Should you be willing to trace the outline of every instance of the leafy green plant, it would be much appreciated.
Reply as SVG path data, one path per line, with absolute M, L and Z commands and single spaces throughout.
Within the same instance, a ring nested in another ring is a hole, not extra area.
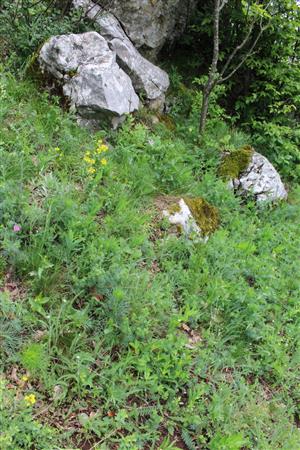
M 273 161 L 275 165 L 283 176 L 292 181 L 298 182 L 300 178 L 300 129 L 295 123 L 295 128 L 277 124 L 272 122 L 263 122 L 253 121 L 253 128 L 254 132 L 253 137 L 253 141 L 258 150 L 262 152 Z
M 9 450 L 16 450 L 36 448 L 51 448 L 53 449 L 58 448 L 57 443 L 57 438 L 55 430 L 38 422 L 33 416 L 32 407 L 26 403 L 25 397 L 19 392 L 14 389 L 7 389 L 7 380 L 1 376 L 0 381 L 0 396 L 1 400 L 0 405 L 0 447 Z
M 242 434 L 236 434 L 228 436 L 220 436 L 218 433 L 212 440 L 210 444 L 210 449 L 213 450 L 239 450 L 249 443 L 245 440 Z
M 33 374 L 38 373 L 46 369 L 48 364 L 47 357 L 45 350 L 43 345 L 39 343 L 31 343 L 25 347 L 22 351 L 20 355 L 20 360 L 22 365 Z

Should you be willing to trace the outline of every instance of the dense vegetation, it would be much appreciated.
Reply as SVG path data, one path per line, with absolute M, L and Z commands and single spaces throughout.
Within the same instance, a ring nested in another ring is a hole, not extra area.
M 125 449 L 296 450 L 300 448 L 299 418 L 300 254 L 299 125 L 299 60 L 296 30 L 287 37 L 283 18 L 295 2 L 281 2 L 285 9 L 261 45 L 236 78 L 214 92 L 206 132 L 199 137 L 198 127 L 201 98 L 199 87 L 207 72 L 205 52 L 212 48 L 208 45 L 201 54 L 198 44 L 204 36 L 209 44 L 210 28 L 209 2 L 199 7 L 195 22 L 186 36 L 185 51 L 200 55 L 184 64 L 174 56 L 170 63 L 172 83 L 168 99 L 169 113 L 154 121 L 151 113 L 143 110 L 128 119 L 119 131 L 104 130 L 94 134 L 78 127 L 71 113 L 62 110 L 58 98 L 40 89 L 24 70 L 41 39 L 28 28 L 32 16 L 48 23 L 42 30 L 42 39 L 57 32 L 57 16 L 50 8 L 47 16 L 34 9 L 23 19 L 23 9 L 14 25 L 25 31 L 21 39 L 14 33 L 12 52 L 8 44 L 9 21 L 1 21 L 3 63 L 0 72 L 0 211 L 1 272 L 0 313 L 0 450 L 32 449 L 43 450 L 68 449 Z M 253 198 L 236 197 L 218 175 L 222 151 L 237 149 L 244 145 L 252 145 L 270 158 L 282 175 L 289 189 L 289 200 L 276 205 L 257 205 Z M 155 199 L 162 194 L 196 197 L 200 195 L 219 209 L 221 225 L 205 244 L 168 234 L 168 224 L 156 216 Z M 232 20 L 240 28 L 242 17 L 236 5 L 225 10 L 224 21 Z M 61 18 L 66 31 L 73 30 L 78 21 L 74 16 Z M 245 92 L 240 90 L 239 76 L 250 81 Z M 0 19 L 12 12 L 6 7 L 0 7 Z

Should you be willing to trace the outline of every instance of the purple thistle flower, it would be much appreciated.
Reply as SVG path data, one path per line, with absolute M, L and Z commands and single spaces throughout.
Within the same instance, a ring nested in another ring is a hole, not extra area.
M 17 224 L 16 223 L 13 227 L 13 231 L 16 232 L 16 233 L 21 231 L 21 226 Z

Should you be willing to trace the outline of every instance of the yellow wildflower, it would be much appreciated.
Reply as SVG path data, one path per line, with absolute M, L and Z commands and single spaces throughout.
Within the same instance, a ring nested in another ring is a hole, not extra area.
M 96 163 L 96 160 L 93 158 L 88 157 L 90 156 L 86 156 L 83 158 L 86 163 L 93 165 Z
M 96 151 L 98 154 L 104 152 L 108 151 L 108 146 L 104 144 L 103 144 L 99 146 Z
M 102 158 L 100 162 L 102 164 L 100 165 L 106 166 L 107 164 L 107 162 L 106 158 Z
M 23 382 L 27 382 L 29 379 L 29 377 L 27 375 L 23 375 L 21 378 L 21 379 Z
M 96 169 L 92 167 L 89 167 L 87 170 L 89 174 L 94 174 L 96 171 Z
M 90 156 L 91 154 L 91 152 L 90 151 L 86 151 L 85 156 Z
M 35 404 L 36 402 L 36 398 L 35 394 L 29 394 L 25 396 L 24 395 L 24 399 L 27 405 L 30 406 Z

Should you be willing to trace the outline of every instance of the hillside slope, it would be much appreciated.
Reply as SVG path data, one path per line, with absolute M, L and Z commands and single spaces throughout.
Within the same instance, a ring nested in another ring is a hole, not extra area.
M 0 448 L 7 450 L 30 449 L 46 450 L 63 449 L 209 449 L 213 450 L 276 449 L 296 450 L 300 448 L 299 421 L 299 345 L 300 238 L 299 231 L 300 191 L 291 187 L 288 201 L 274 206 L 258 206 L 233 195 L 216 175 L 224 141 L 235 147 L 249 142 L 250 138 L 236 131 L 231 131 L 219 120 L 213 123 L 203 140 L 199 141 L 195 124 L 179 116 L 154 126 L 147 114 L 129 119 L 118 132 L 103 132 L 93 135 L 77 126 L 72 118 L 29 83 L 18 81 L 3 71 L 0 75 L 0 126 L 1 302 L 0 325 L 1 357 Z M 153 200 L 162 194 L 202 196 L 220 210 L 221 225 L 205 245 L 169 234 L 167 223 L 157 221 Z

